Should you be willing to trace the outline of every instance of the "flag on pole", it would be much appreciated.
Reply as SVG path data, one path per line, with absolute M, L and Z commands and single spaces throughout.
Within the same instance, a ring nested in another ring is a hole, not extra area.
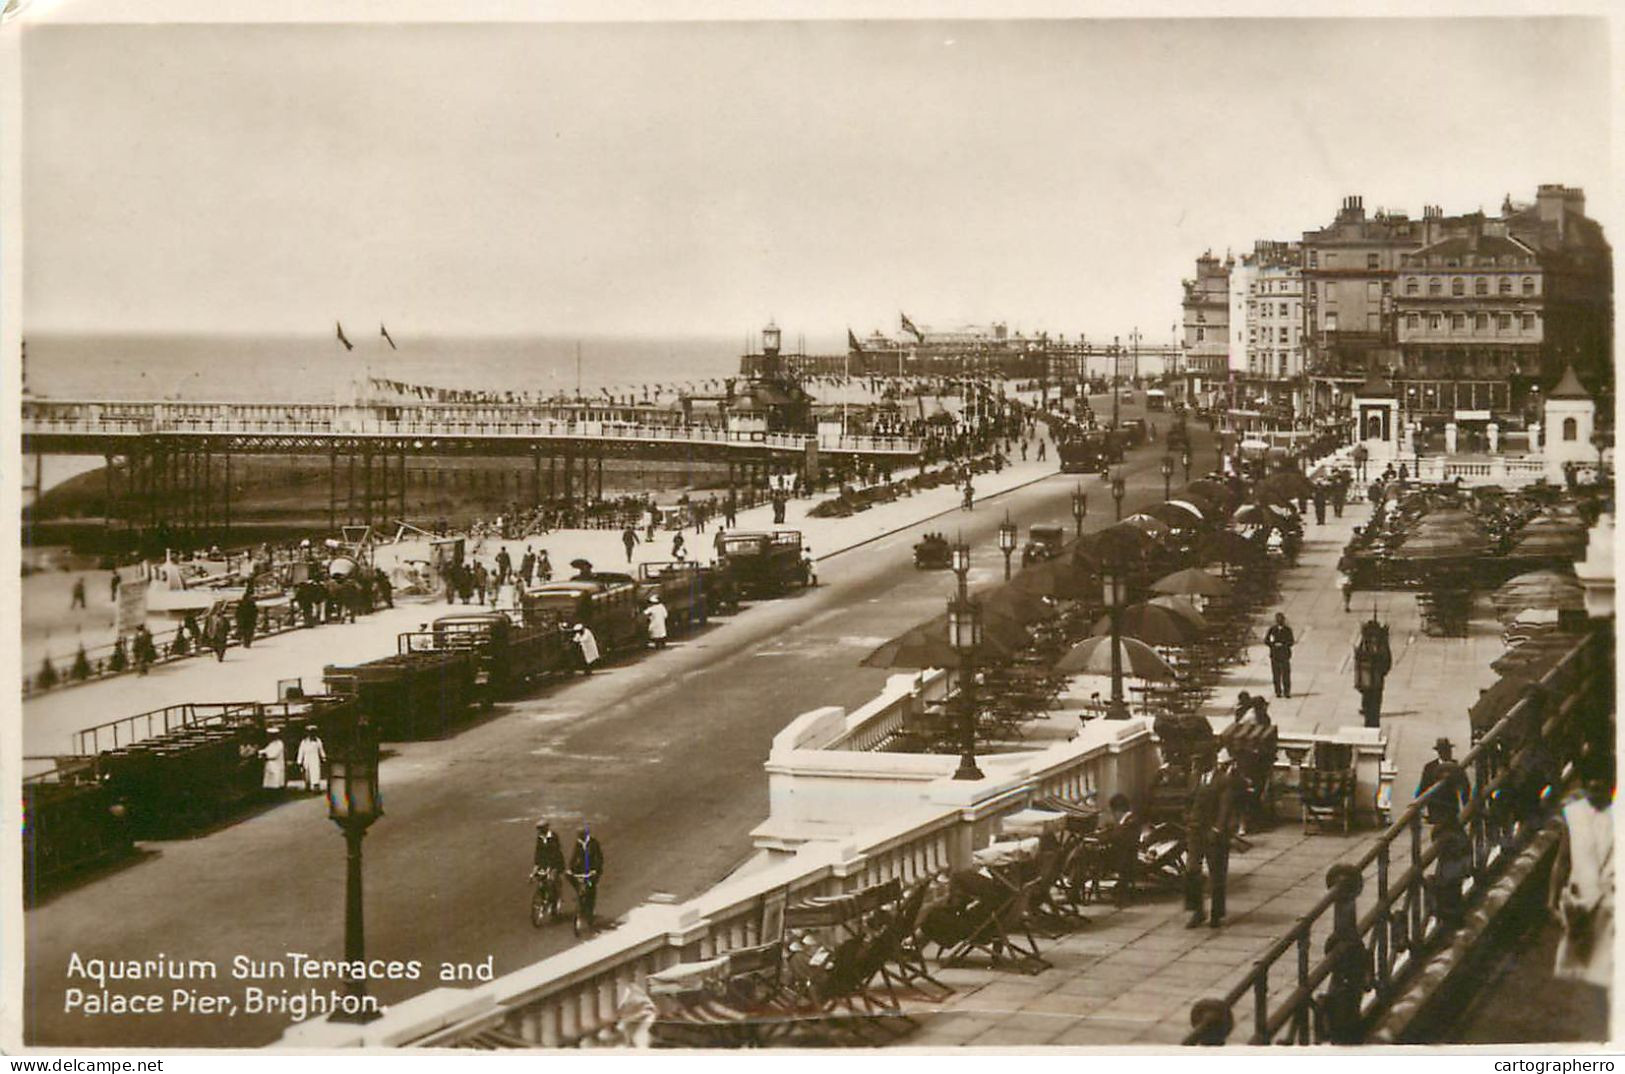
M 857 353 L 862 353 L 863 349 L 857 338 L 850 328 L 848 328 L 848 341 L 850 350 Z
M 338 341 L 341 342 L 347 351 L 354 350 L 353 345 L 347 338 L 342 328 L 342 324 L 336 321 L 336 332 Z
M 380 322 L 380 331 L 382 336 L 389 344 L 392 350 L 398 349 L 384 324 Z
M 906 331 L 914 335 L 920 343 L 924 344 L 925 340 L 924 335 L 905 314 L 900 312 L 901 328 Z

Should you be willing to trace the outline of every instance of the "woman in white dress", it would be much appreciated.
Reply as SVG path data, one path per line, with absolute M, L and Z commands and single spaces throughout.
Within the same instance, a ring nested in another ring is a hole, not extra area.
M 259 752 L 264 761 L 262 780 L 262 788 L 269 790 L 283 790 L 287 783 L 287 768 L 286 747 L 280 734 L 272 732 L 267 743 Z
M 296 761 L 304 775 L 306 788 L 312 792 L 322 792 L 325 788 L 325 753 L 323 745 L 314 726 L 306 726 L 304 739 L 300 743 L 296 756 Z

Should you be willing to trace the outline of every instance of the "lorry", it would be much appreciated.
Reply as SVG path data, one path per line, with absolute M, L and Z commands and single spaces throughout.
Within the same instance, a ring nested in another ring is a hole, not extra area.
M 1061 473 L 1098 473 L 1110 463 L 1121 462 L 1123 458 L 1120 438 L 1109 431 L 1095 429 L 1081 431 L 1061 441 L 1057 451 L 1061 461 Z
M 644 644 L 647 634 L 647 623 L 642 611 L 646 596 L 641 599 L 637 581 L 628 574 L 604 572 L 584 572 L 571 579 L 550 582 L 526 592 L 522 598 L 524 622 L 530 626 L 552 621 L 564 627 L 577 622 L 585 623 L 593 634 L 601 651 L 607 653 Z
M 638 583 L 642 600 L 646 603 L 650 595 L 658 594 L 669 611 L 669 627 L 674 633 L 707 622 L 712 611 L 737 607 L 737 596 L 731 581 L 731 573 L 726 566 L 707 566 L 695 561 L 675 560 L 640 563 L 638 569 Z
M 731 573 L 740 595 L 747 598 L 782 595 L 794 586 L 805 587 L 811 579 L 803 556 L 801 532 L 793 530 L 777 530 L 770 532 L 745 532 L 724 534 L 721 547 L 722 559 Z

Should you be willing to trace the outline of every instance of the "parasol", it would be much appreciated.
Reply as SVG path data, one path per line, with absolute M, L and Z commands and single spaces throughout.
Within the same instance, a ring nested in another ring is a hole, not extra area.
M 1071 559 L 1060 559 L 1034 565 L 1023 571 L 1006 587 L 1028 593 L 1068 600 L 1086 599 L 1096 589 L 1097 581 L 1083 561 L 1075 557 Z
M 1011 585 L 1001 587 L 998 591 L 983 600 L 982 606 L 991 615 L 996 615 L 1024 625 L 1046 617 L 1054 612 L 1054 607 L 1040 595 L 1029 590 Z
M 1199 520 L 1205 520 L 1206 514 L 1198 505 L 1187 500 L 1175 498 L 1168 500 L 1166 506 L 1180 509 Z
M 1112 670 L 1112 642 L 1109 636 L 1097 636 L 1085 639 L 1072 647 L 1055 665 L 1055 671 L 1070 674 L 1110 675 Z M 1150 646 L 1134 638 L 1123 637 L 1119 644 L 1123 674 L 1138 678 L 1171 681 L 1176 678 L 1175 672 Z
M 1151 588 L 1153 592 L 1161 594 L 1176 594 L 1212 596 L 1226 596 L 1231 590 L 1231 584 L 1199 568 L 1188 568 L 1163 577 L 1154 583 Z
M 1151 537 L 1160 539 L 1170 534 L 1170 527 L 1164 522 L 1147 513 L 1136 513 L 1123 519 L 1122 524 L 1136 527 Z
M 1492 595 L 1492 601 L 1498 610 L 1540 608 L 1555 608 L 1561 610 L 1584 609 L 1584 588 L 1574 576 L 1553 570 L 1541 570 L 1518 575 L 1500 586 Z
M 584 573 L 590 573 L 593 566 L 591 562 L 583 558 L 578 558 L 570 561 L 571 568 Z
M 1312 497 L 1317 489 L 1299 470 L 1289 470 L 1272 475 L 1261 482 L 1261 485 L 1290 498 Z
M 1148 603 L 1153 606 L 1165 608 L 1184 618 L 1199 631 L 1205 632 L 1211 627 L 1209 623 L 1190 597 L 1181 595 L 1163 595 L 1152 598 Z
M 1134 638 L 1153 646 L 1187 646 L 1200 640 L 1202 631 L 1185 617 L 1167 608 L 1147 603 L 1137 603 L 1124 608 L 1121 613 L 1120 631 L 1123 636 Z M 1091 631 L 1095 636 L 1111 633 L 1111 622 L 1109 614 L 1096 621 Z
M 960 653 L 950 645 L 944 629 L 931 629 L 929 624 L 909 631 L 877 648 L 861 661 L 861 666 L 876 668 L 940 668 L 957 669 L 964 666 Z M 984 632 L 982 644 L 973 652 L 973 659 L 979 664 L 1008 657 L 1009 650 L 995 642 Z

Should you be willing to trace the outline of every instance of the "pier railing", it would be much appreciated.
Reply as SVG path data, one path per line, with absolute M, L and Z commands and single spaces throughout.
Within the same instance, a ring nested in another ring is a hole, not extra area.
M 619 442 L 688 443 L 718 446 L 757 447 L 796 453 L 815 443 L 821 451 L 907 456 L 918 455 L 922 444 L 914 438 L 831 435 L 818 436 L 684 424 L 655 424 L 602 420 L 541 418 L 528 408 L 480 408 L 477 413 L 447 417 L 445 407 L 378 406 L 241 404 L 114 403 L 73 400 L 28 400 L 22 406 L 23 436 L 260 435 L 518 439 L 586 439 Z
M 1326 895 L 1255 961 L 1253 969 L 1221 997 L 1201 1000 L 1193 1006 L 1188 1044 L 1224 1044 L 1242 1019 L 1250 1020 L 1249 1044 L 1354 1043 L 1367 1014 L 1390 1003 L 1442 929 L 1433 903 L 1438 881 L 1429 873 L 1448 846 L 1438 838 L 1424 838 L 1427 801 L 1450 793 L 1451 788 L 1440 782 L 1417 797 L 1356 862 L 1329 870 Z M 1533 752 L 1548 751 L 1557 765 L 1576 756 L 1584 722 L 1612 706 L 1612 631 L 1598 631 L 1580 642 L 1459 761 L 1463 770 L 1472 773 L 1471 796 L 1459 815 L 1471 854 L 1465 870 L 1475 890 L 1488 882 L 1493 872 L 1516 856 L 1520 841 L 1539 826 L 1521 823 L 1513 804 L 1530 789 L 1517 783 L 1535 771 Z M 1315 994 L 1334 974 L 1339 977 L 1328 996 Z M 1372 898 L 1361 914 L 1357 899 L 1367 891 Z

